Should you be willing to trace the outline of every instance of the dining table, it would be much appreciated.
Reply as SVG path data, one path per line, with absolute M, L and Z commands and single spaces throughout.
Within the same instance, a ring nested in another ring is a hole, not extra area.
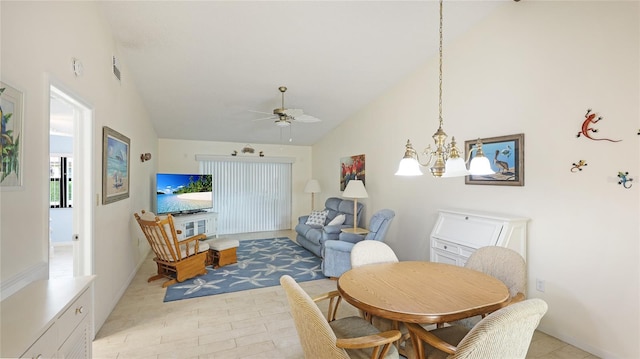
M 400 262 L 372 264 L 350 269 L 338 278 L 337 289 L 344 300 L 355 307 L 367 313 L 399 322 L 440 325 L 444 323 L 478 315 L 490 313 L 507 305 L 510 300 L 509 290 L 503 282 L 489 275 L 463 267 L 442 263 L 419 261 L 402 261 Z

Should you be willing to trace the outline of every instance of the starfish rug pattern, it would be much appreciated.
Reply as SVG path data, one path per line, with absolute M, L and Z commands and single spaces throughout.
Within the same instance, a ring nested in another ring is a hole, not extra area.
M 279 285 L 279 278 L 285 274 L 292 276 L 297 282 L 309 281 L 324 278 L 321 271 L 321 259 L 288 238 L 271 238 L 273 239 L 241 240 L 237 252 L 237 263 L 215 269 L 210 266 L 206 267 L 208 273 L 167 287 L 164 302 L 172 301 L 218 294 Z

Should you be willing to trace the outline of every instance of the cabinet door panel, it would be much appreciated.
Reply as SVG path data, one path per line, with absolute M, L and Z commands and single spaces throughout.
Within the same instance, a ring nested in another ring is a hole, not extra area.
M 500 235 L 502 228 L 502 223 L 486 219 L 463 215 L 453 214 L 442 214 L 437 224 L 434 233 L 435 237 L 457 243 L 461 243 L 473 248 L 477 248 L 490 245 L 495 245 Z

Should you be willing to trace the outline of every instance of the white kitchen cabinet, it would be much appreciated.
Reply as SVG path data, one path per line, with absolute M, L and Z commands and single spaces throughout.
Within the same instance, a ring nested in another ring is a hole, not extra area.
M 92 314 L 93 292 L 91 284 L 95 276 L 86 277 L 66 278 L 36 281 L 10 296 L 0 303 L 2 315 L 0 319 L 2 334 L 1 339 L 0 358 L 91 358 L 92 332 Z
M 463 266 L 469 257 L 476 249 L 486 246 L 500 246 L 512 249 L 520 254 L 526 261 L 527 233 L 527 226 L 528 218 L 494 213 L 460 210 L 440 210 L 437 220 L 430 237 L 430 260 L 434 262 L 445 263 Z
M 217 212 L 200 212 L 193 214 L 183 214 L 174 216 L 174 223 L 177 231 L 178 230 L 182 232 L 178 235 L 179 239 L 184 239 L 200 234 L 205 234 L 209 238 L 213 237 L 217 238 Z

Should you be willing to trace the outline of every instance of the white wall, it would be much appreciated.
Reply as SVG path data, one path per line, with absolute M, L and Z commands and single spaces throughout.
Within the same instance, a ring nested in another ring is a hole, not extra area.
M 639 358 L 640 316 L 639 260 L 640 176 L 639 49 L 639 2 L 523 2 L 506 2 L 497 12 L 459 39 L 444 42 L 444 129 L 450 136 L 455 135 L 461 148 L 465 140 L 521 133 L 525 134 L 525 187 L 464 185 L 464 178 L 438 179 L 429 176 L 410 178 L 393 176 L 409 137 L 418 151 L 434 142 L 430 136 L 437 130 L 437 57 L 374 102 L 313 147 L 313 173 L 325 190 L 320 197 L 340 195 L 337 180 L 339 158 L 351 155 L 366 153 L 367 187 L 367 218 L 379 208 L 392 208 L 397 214 L 386 239 L 402 260 L 425 260 L 429 259 L 428 238 L 439 208 L 463 208 L 515 214 L 529 217 L 528 272 L 528 296 L 544 298 L 550 309 L 540 325 L 541 330 L 604 358 Z M 619 144 L 576 137 L 589 107 L 605 118 L 595 126 L 600 131 L 594 135 L 623 140 Z M 628 171 L 635 180 L 631 190 L 617 184 L 617 171 Z M 570 173 L 571 164 L 583 158 L 588 164 L 581 173 Z M 536 277 L 546 281 L 545 293 L 534 290 Z M 445 1 L 445 40 L 447 18 Z
M 303 192 L 307 181 L 311 178 L 311 146 L 303 146 L 256 144 L 251 145 L 255 150 L 255 154 L 242 154 L 241 150 L 247 143 L 178 140 L 170 139 L 159 139 L 159 153 L 158 172 L 179 173 L 199 173 L 199 163 L 195 159 L 195 155 L 230 155 L 234 150 L 238 152 L 237 157 L 250 156 L 258 156 L 258 151 L 264 151 L 265 158 L 272 157 L 290 157 L 295 158 L 292 168 L 292 217 L 291 228 L 295 227 L 298 216 L 309 213 L 311 208 L 311 195 Z
M 1 191 L 1 222 L 0 237 L 2 284 L 14 281 L 18 278 L 31 278 L 30 273 L 48 265 L 48 195 L 49 129 L 48 112 L 50 79 L 70 91 L 92 107 L 94 112 L 93 151 L 93 187 L 96 196 L 101 197 L 102 127 L 107 125 L 131 139 L 131 165 L 130 198 L 107 205 L 97 204 L 96 199 L 94 236 L 95 310 L 95 326 L 100 328 L 128 285 L 148 250 L 148 245 L 132 236 L 136 226 L 132 214 L 137 209 L 147 207 L 151 200 L 150 193 L 151 182 L 156 166 L 155 160 L 142 164 L 137 157 L 143 152 L 157 153 L 157 136 L 127 71 L 126 63 L 121 60 L 122 82 L 116 80 L 111 71 L 112 55 L 119 55 L 109 28 L 102 19 L 95 2 L 22 2 L 2 1 L 0 5 L 1 19 L 1 79 L 24 92 L 23 160 L 21 166 L 25 185 L 18 191 Z M 84 66 L 84 75 L 80 77 L 73 76 L 71 62 L 72 57 L 80 59 Z

